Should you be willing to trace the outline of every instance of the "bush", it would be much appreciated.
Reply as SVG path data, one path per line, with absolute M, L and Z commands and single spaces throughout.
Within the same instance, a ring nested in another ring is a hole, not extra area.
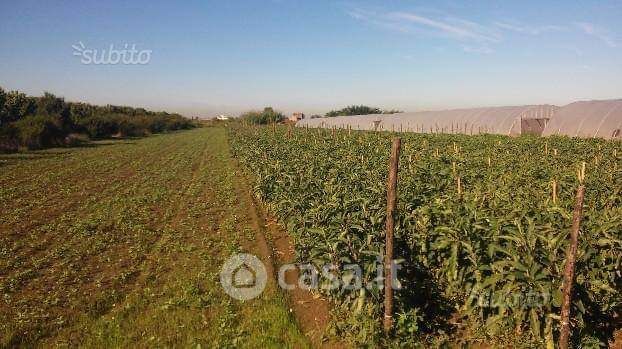
M 284 119 L 284 115 L 280 112 L 276 111 L 271 107 L 267 107 L 262 111 L 250 111 L 245 113 L 241 115 L 241 118 L 251 123 L 256 124 L 261 124 L 263 125 L 281 121 Z
M 61 122 L 58 117 L 45 115 L 38 115 L 34 116 L 27 116 L 15 122 L 14 126 L 16 129 L 20 145 L 24 146 L 30 149 L 40 149 L 46 147 L 58 146 L 63 144 L 65 135 L 63 131 L 62 132 Z
M 195 124 L 190 120 L 179 115 L 172 115 L 165 119 L 166 130 L 179 130 L 190 129 L 195 127 Z
M 357 106 L 353 105 L 344 108 L 340 110 L 334 110 L 326 113 L 326 117 L 346 116 L 351 115 L 358 115 L 379 114 L 383 112 L 378 108 L 370 107 L 362 105 Z
M 402 111 L 395 109 L 386 110 L 382 110 L 378 108 L 365 106 L 366 105 L 353 105 L 344 108 L 340 110 L 333 110 L 327 113 L 326 112 L 326 117 L 346 116 L 353 115 L 358 115 L 381 114 L 391 114 L 402 113 Z
M 17 131 L 14 125 L 10 124 L 0 126 L 0 153 L 9 152 L 14 152 L 18 150 Z
M 123 137 L 138 137 L 146 135 L 148 132 L 148 123 L 146 123 L 144 119 L 133 117 L 125 116 L 121 116 L 117 118 L 118 126 L 118 136 Z
M 88 134 L 90 138 L 94 139 L 98 139 L 110 137 L 114 134 L 118 133 L 118 124 L 116 120 L 109 115 L 102 115 L 100 116 L 95 116 L 86 118 L 79 120 L 78 124 L 79 128 L 80 128 Z
M 193 122 L 178 114 L 171 114 L 164 112 L 155 112 L 139 108 L 109 105 L 103 106 L 97 106 L 86 103 L 72 103 L 47 92 L 42 97 L 30 97 L 17 91 L 6 92 L 0 86 L 0 151 L 15 151 L 20 144 L 32 149 L 69 144 L 73 144 L 81 141 L 72 137 L 64 138 L 69 134 L 86 134 L 93 139 L 100 139 L 116 136 L 131 137 L 182 129 L 189 129 L 196 126 Z
M 166 114 L 152 116 L 148 115 L 131 116 L 120 114 L 108 114 L 89 117 L 79 120 L 78 125 L 79 130 L 87 133 L 92 139 L 100 139 L 114 136 L 129 137 L 135 137 L 155 133 L 160 133 L 173 130 L 188 129 L 194 127 L 193 123 L 189 120 L 181 116 Z

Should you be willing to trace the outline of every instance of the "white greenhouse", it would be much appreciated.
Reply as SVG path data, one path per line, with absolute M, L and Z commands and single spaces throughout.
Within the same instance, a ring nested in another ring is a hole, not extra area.
M 457 133 L 470 134 L 489 133 L 509 135 L 518 135 L 528 133 L 541 134 L 546 124 L 558 107 L 550 105 L 531 105 L 527 106 L 519 106 L 480 108 L 417 112 L 412 112 L 393 114 L 378 114 L 310 119 L 304 119 L 296 124 L 301 127 L 348 128 L 362 130 L 390 130 L 408 132 L 433 133 Z
M 549 105 L 535 105 L 479 108 L 400 113 L 396 114 L 377 114 L 304 119 L 295 124 L 299 127 L 345 128 L 357 130 L 378 130 L 425 133 L 497 134 L 515 136 L 523 134 L 548 135 L 564 135 L 572 137 L 596 137 L 610 139 L 622 139 L 622 99 L 617 100 L 591 101 L 576 102 L 560 107 Z
M 622 99 L 617 100 L 589 101 L 571 103 L 559 109 L 544 130 L 543 136 L 556 135 L 565 135 L 573 137 L 616 139 L 622 139 L 621 131 L 622 127 Z

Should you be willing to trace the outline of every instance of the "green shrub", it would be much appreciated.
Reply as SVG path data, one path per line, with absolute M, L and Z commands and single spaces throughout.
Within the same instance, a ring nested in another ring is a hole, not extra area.
M 193 122 L 178 114 L 171 114 L 164 112 L 155 112 L 139 108 L 109 105 L 103 106 L 97 106 L 86 103 L 72 103 L 47 92 L 42 97 L 31 97 L 17 91 L 6 92 L 0 86 L 0 151 L 17 151 L 19 144 L 34 149 L 69 144 L 73 144 L 81 141 L 74 137 L 64 138 L 69 134 L 87 134 L 89 138 L 98 139 L 113 137 L 132 137 L 183 129 L 189 129 L 196 126 Z
M 117 120 L 118 124 L 118 135 L 122 137 L 137 137 L 146 135 L 148 132 L 148 125 L 140 118 L 125 116 L 119 116 Z
M 79 120 L 78 125 L 80 128 L 88 134 L 90 138 L 94 139 L 98 139 L 110 137 L 114 134 L 118 133 L 118 123 L 115 118 L 108 115 L 103 115 L 99 116 L 95 116 L 86 118 Z
M 340 110 L 333 110 L 327 113 L 326 112 L 326 117 L 346 116 L 353 115 L 358 115 L 379 114 L 383 112 L 378 108 L 365 106 L 366 105 L 353 105 L 344 108 Z
M 262 111 L 250 111 L 245 113 L 241 115 L 241 118 L 248 121 L 253 124 L 259 124 L 263 125 L 281 121 L 284 119 L 284 115 L 280 112 L 276 111 L 271 107 L 267 107 Z
M 195 126 L 192 121 L 179 115 L 170 115 L 169 117 L 165 119 L 165 129 L 170 130 L 177 130 L 190 129 L 194 127 L 196 127 Z
M 14 125 L 10 124 L 0 126 L 0 153 L 17 151 L 18 147 L 17 134 L 17 130 Z
M 65 135 L 62 129 L 60 120 L 56 116 L 39 115 L 34 116 L 27 116 L 15 122 L 14 125 L 17 131 L 17 137 L 19 140 L 20 145 L 24 146 L 30 149 L 38 149 L 55 146 L 63 144 Z

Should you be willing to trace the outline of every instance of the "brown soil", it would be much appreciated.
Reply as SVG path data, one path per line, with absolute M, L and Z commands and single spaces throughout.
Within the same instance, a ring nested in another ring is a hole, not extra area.
M 622 329 L 620 329 L 614 334 L 614 338 L 609 347 L 612 349 L 622 349 Z
M 290 299 L 292 308 L 299 324 L 304 333 L 310 338 L 315 345 L 325 348 L 340 348 L 344 347 L 343 343 L 327 341 L 322 341 L 323 337 L 330 320 L 330 309 L 329 302 L 318 294 L 296 287 L 292 290 L 286 291 Z M 289 234 L 280 227 L 275 220 L 270 219 L 266 219 L 267 228 L 273 243 L 273 247 L 276 261 L 279 266 L 285 264 L 295 262 L 295 252 L 293 242 Z M 293 270 L 285 274 L 285 280 L 287 284 L 296 284 L 299 277 L 298 270 Z
M 277 286 L 278 269 L 281 265 L 295 262 L 295 253 L 293 241 L 287 232 L 272 218 L 268 217 L 260 202 L 253 197 L 245 180 L 240 179 L 238 187 L 240 190 L 239 195 L 240 199 L 248 202 L 250 222 L 256 233 L 256 244 L 257 252 L 261 254 L 260 258 L 264 261 L 270 279 L 269 283 Z M 329 301 L 317 294 L 297 287 L 292 290 L 282 291 L 287 294 L 291 310 L 294 314 L 299 327 L 311 341 L 315 348 L 345 348 L 346 344 L 326 339 L 324 335 L 330 320 L 330 310 Z M 299 275 L 297 270 L 293 270 L 285 274 L 285 281 L 289 284 L 297 284 Z

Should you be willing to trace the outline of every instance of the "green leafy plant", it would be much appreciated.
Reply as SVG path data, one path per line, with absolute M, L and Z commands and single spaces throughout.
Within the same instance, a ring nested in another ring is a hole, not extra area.
M 577 264 L 572 310 L 573 325 L 576 344 L 583 338 L 597 338 L 602 344 L 610 339 L 622 310 L 622 174 L 619 143 L 593 139 L 551 138 L 413 134 L 402 134 L 403 142 L 398 185 L 398 214 L 396 218 L 396 256 L 404 260 L 399 276 L 404 288 L 396 293 L 398 314 L 408 314 L 396 335 L 403 336 L 414 328 L 423 334 L 451 331 L 473 323 L 484 328 L 480 333 L 489 338 L 500 338 L 509 332 L 533 345 L 545 345 L 552 342 L 558 331 L 563 269 L 577 181 L 576 168 L 583 160 L 588 163 L 587 191 Z M 285 130 L 242 126 L 229 130 L 234 151 L 254 181 L 254 192 L 295 238 L 299 261 L 303 262 L 363 265 L 364 283 L 375 277 L 375 264 L 384 249 L 384 232 L 387 168 L 391 134 L 385 133 L 295 129 L 293 133 Z M 356 311 L 363 303 L 376 309 L 371 318 L 381 319 L 382 294 L 378 288 L 372 288 L 363 294 L 345 291 L 330 291 L 329 296 Z M 551 196 L 551 180 L 558 184 L 558 195 L 554 203 Z M 556 148 L 556 154 L 544 150 Z

